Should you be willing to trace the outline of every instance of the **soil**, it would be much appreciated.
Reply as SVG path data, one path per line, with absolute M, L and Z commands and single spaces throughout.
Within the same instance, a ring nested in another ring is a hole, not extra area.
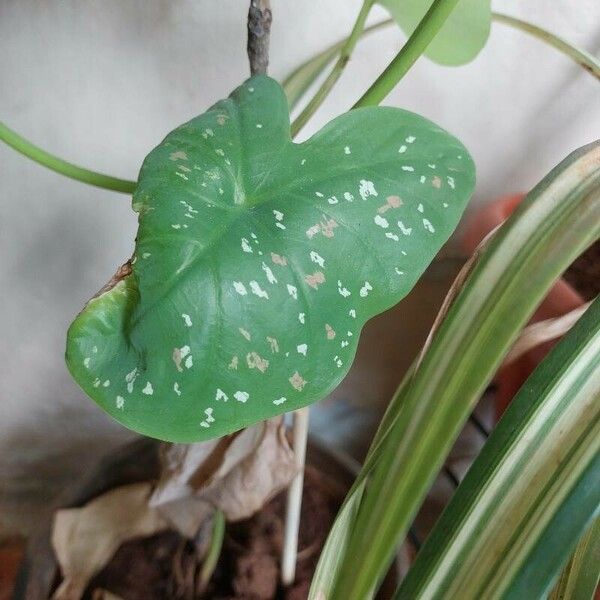
M 198 575 L 203 562 L 197 559 L 194 544 L 171 530 L 151 537 L 132 541 L 121 546 L 109 564 L 92 580 L 84 598 L 92 600 L 96 589 L 104 589 L 126 600 L 194 600 L 207 598 L 218 600 L 305 600 L 319 555 L 340 504 L 341 497 L 332 490 L 319 472 L 307 466 L 306 472 L 299 537 L 299 552 L 295 585 L 285 589 L 279 585 L 279 561 L 282 545 L 284 521 L 285 492 L 272 499 L 258 514 L 249 519 L 227 525 L 222 553 L 208 588 L 200 593 L 198 589 Z
M 564 277 L 584 298 L 587 301 L 594 299 L 600 292 L 600 240 L 593 243 L 568 269 L 564 275 Z

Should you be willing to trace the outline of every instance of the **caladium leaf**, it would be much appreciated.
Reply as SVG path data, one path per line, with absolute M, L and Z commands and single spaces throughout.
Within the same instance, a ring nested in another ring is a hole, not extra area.
M 489 35 L 491 23 L 491 0 L 460 0 L 455 8 L 427 48 L 424 54 L 437 63 L 445 65 L 460 65 L 472 61 L 485 45 Z M 404 32 L 408 35 L 412 34 L 432 4 L 434 0 L 378 0 L 390 13 Z
M 456 226 L 474 186 L 474 165 L 462 144 L 425 118 L 396 108 L 361 108 L 340 116 L 307 141 L 297 144 L 291 141 L 287 101 L 279 84 L 264 75 L 252 78 L 201 116 L 176 129 L 145 159 L 132 205 L 140 217 L 134 257 L 76 318 L 68 333 L 67 363 L 75 379 L 98 404 L 127 427 L 157 438 L 186 442 L 217 437 L 266 418 L 310 404 L 326 396 L 342 379 L 352 363 L 362 325 L 371 317 L 391 307 L 406 295 Z

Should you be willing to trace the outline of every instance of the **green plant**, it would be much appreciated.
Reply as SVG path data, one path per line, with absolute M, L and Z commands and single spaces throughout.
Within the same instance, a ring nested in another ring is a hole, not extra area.
M 459 278 L 439 321 L 417 363 L 405 378 L 390 404 L 357 482 L 348 497 L 331 535 L 336 542 L 325 547 L 311 597 L 364 598 L 377 583 L 385 572 L 397 543 L 401 541 L 469 413 L 520 330 L 557 277 L 579 253 L 600 236 L 600 144 L 595 144 L 572 155 L 533 190 L 518 210 L 480 251 Z M 591 362 L 594 379 L 589 398 L 578 396 L 573 399 L 592 424 L 598 420 L 599 397 L 597 361 Z M 591 511 L 582 510 L 587 522 L 600 504 L 596 488 Z M 547 453 L 539 458 L 552 468 L 558 459 Z M 544 492 L 543 481 L 538 481 L 526 488 L 533 494 L 537 484 L 539 494 Z M 582 441 L 596 457 L 595 441 L 588 439 Z M 551 582 L 561 565 L 555 563 L 546 583 Z M 512 447 L 500 443 L 501 452 L 508 456 Z M 445 590 L 438 588 L 433 597 L 444 597 Z M 581 532 L 574 520 L 571 524 L 575 533 Z M 441 523 L 439 531 L 447 531 L 448 523 Z M 490 556 L 498 556 L 491 545 Z M 492 562 L 487 575 L 496 568 Z M 564 441 L 559 433 L 556 444 Z M 474 593 L 463 597 L 481 597 Z M 565 395 L 563 405 L 571 399 Z M 494 521 L 497 527 L 505 523 Z
M 173 131 L 148 157 L 141 170 L 133 201 L 140 218 L 135 254 L 112 288 L 92 300 L 72 325 L 68 335 L 67 362 L 76 381 L 109 413 L 129 427 L 158 438 L 188 442 L 223 435 L 287 410 L 294 410 L 324 397 L 342 380 L 352 361 L 362 325 L 370 318 L 397 303 L 410 290 L 457 224 L 474 185 L 474 167 L 465 148 L 436 126 L 412 113 L 392 108 L 364 108 L 344 114 L 303 144 L 291 143 L 286 99 L 276 81 L 258 74 L 203 115 Z
M 190 442 L 216 437 L 321 399 L 339 383 L 350 367 L 363 324 L 405 297 L 457 225 L 474 187 L 474 167 L 466 149 L 446 132 L 416 114 L 377 106 L 423 53 L 446 65 L 470 61 L 485 44 L 492 18 L 543 38 L 598 76 L 600 68 L 594 58 L 539 28 L 490 11 L 489 0 L 381 1 L 410 36 L 396 57 L 351 109 L 307 141 L 296 145 L 291 138 L 308 122 L 339 78 L 362 34 L 374 0 L 365 0 L 349 37 L 301 66 L 280 86 L 266 75 L 270 11 L 266 2 L 251 1 L 249 52 L 253 77 L 205 113 L 176 129 L 147 156 L 136 182 L 123 181 L 66 163 L 40 150 L 1 124 L 0 139 L 42 164 L 86 183 L 133 194 L 133 207 L 140 217 L 135 253 L 74 321 L 68 333 L 67 364 L 76 381 L 100 406 L 129 428 L 164 440 Z M 536 307 L 565 268 L 600 235 L 600 147 L 597 143 L 574 153 L 533 189 L 517 212 L 479 250 L 455 284 L 425 348 L 394 395 L 359 476 L 342 507 L 317 567 L 310 598 L 360 599 L 371 598 L 468 415 Z M 600 395 L 600 306 L 598 300 L 532 376 L 492 436 L 397 592 L 397 598 L 543 598 L 600 506 L 598 479 Z M 597 550 L 597 527 L 593 527 L 575 552 L 554 593 L 567 598 L 573 589 L 589 596 L 594 580 L 582 567 Z M 291 125 L 287 103 L 295 104 L 336 55 L 333 69 Z M 224 531 L 219 519 L 204 579 L 211 575 Z

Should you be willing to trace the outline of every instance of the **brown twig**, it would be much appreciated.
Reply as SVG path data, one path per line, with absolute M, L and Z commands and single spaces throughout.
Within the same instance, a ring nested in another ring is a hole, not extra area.
M 248 36 L 247 49 L 250 66 L 251 75 L 262 74 L 266 74 L 269 60 L 269 38 L 272 19 L 272 14 L 270 6 L 270 0 L 251 0 L 248 15 Z

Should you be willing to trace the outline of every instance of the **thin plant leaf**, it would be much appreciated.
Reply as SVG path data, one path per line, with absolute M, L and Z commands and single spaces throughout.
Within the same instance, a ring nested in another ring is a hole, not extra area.
M 209 583 L 216 568 L 222 550 L 225 533 L 225 516 L 222 511 L 217 510 L 214 516 L 210 542 L 203 564 L 198 577 L 198 590 L 201 594 L 205 590 Z
M 586 533 L 582 536 L 550 595 L 548 600 L 594 600 L 600 579 L 600 516 L 591 525 Z
M 327 66 L 331 62 L 336 58 L 346 42 L 346 37 L 344 39 L 333 44 L 313 57 L 304 62 L 293 71 L 283 80 L 282 85 L 288 100 L 291 111 L 295 108 L 305 93 Z M 360 37 L 379 30 L 393 23 L 393 19 L 387 19 L 365 28 Z
M 418 368 L 410 379 L 408 389 L 379 457 L 371 480 L 362 501 L 342 568 L 338 574 L 333 598 L 361 598 L 378 582 L 390 561 L 397 543 L 404 537 L 413 518 L 466 419 L 521 329 L 558 276 L 600 233 L 600 145 L 596 142 L 574 153 L 549 174 L 528 196 L 522 205 L 497 232 L 483 253 L 432 340 Z
M 497 22 L 527 33 L 554 48 L 571 59 L 597 79 L 600 80 L 600 61 L 591 54 L 584 50 L 577 47 L 551 32 L 528 22 L 511 16 L 499 13 L 493 13 L 493 20 Z
M 92 399 L 124 425 L 149 436 L 184 442 L 215 438 L 267 418 L 305 406 L 326 396 L 344 378 L 353 360 L 361 328 L 367 320 L 395 304 L 408 293 L 458 223 L 474 186 L 474 166 L 463 145 L 436 125 L 412 113 L 390 107 L 358 109 L 340 116 L 303 144 L 291 142 L 288 103 L 279 84 L 265 76 L 252 77 L 226 100 L 171 133 L 145 160 L 134 197 L 134 209 L 140 214 L 135 254 L 103 291 L 90 301 L 68 330 L 67 363 L 73 376 Z
M 600 361 L 600 298 L 586 312 L 575 326 L 538 367 L 516 396 L 463 481 L 420 552 L 415 563 L 396 595 L 397 600 L 435 599 L 460 597 L 466 600 L 540 598 L 545 596 L 573 547 L 600 505 L 600 489 L 597 484 L 600 473 Z
M 391 439 L 388 435 L 397 419 L 414 372 L 437 330 L 476 263 L 481 253 L 497 229 L 487 235 L 457 275 L 445 298 L 421 352 L 408 370 L 389 403 L 371 444 L 366 459 L 335 520 L 319 559 L 311 585 L 309 600 L 321 600 L 331 596 L 338 571 L 341 566 L 349 538 L 368 477 L 377 463 L 378 458 L 391 450 L 386 450 L 386 444 Z

